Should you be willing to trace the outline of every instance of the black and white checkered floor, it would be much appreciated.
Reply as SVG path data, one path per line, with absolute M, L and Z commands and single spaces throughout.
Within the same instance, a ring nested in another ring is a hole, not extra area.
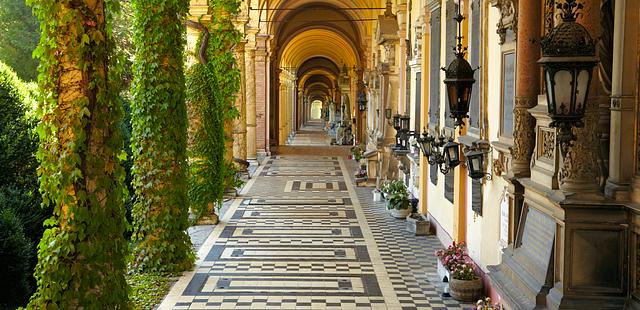
M 222 219 L 200 248 L 195 270 L 187 273 L 176 283 L 161 305 L 159 309 L 462 309 L 461 305 L 454 300 L 441 298 L 434 285 L 429 283 L 426 276 L 435 270 L 434 250 L 441 246 L 435 237 L 414 237 L 406 232 L 404 222 L 390 217 L 382 204 L 373 204 L 370 188 L 355 188 L 350 177 L 350 164 L 338 157 L 326 156 L 276 156 L 265 161 L 237 199 L 229 206 Z

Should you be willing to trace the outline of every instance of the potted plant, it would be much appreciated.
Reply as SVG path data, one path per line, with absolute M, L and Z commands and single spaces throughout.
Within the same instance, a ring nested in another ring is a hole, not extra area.
M 392 216 L 398 219 L 405 219 L 412 212 L 409 206 L 408 193 L 407 188 L 403 182 L 399 180 L 394 180 L 396 181 L 392 181 L 386 185 L 385 196 L 387 200 L 387 208 Z
M 474 269 L 474 264 L 470 262 L 463 263 L 460 263 L 454 266 L 451 270 L 451 278 L 449 284 L 450 293 L 453 298 L 460 301 L 473 301 L 478 299 L 482 295 L 483 287 L 482 280 L 476 276 Z
M 351 147 L 352 160 L 353 159 L 358 162 L 362 159 L 362 156 L 364 152 L 364 147 L 361 145 L 358 145 Z
M 445 249 L 436 250 L 435 254 L 437 258 L 437 270 L 439 277 L 444 282 L 448 282 L 451 277 L 450 270 L 457 264 L 465 262 L 465 253 L 466 245 L 464 242 L 458 243 L 454 242 Z
M 412 210 L 411 214 L 407 219 L 406 227 L 407 231 L 411 232 L 416 236 L 421 236 L 429 234 L 430 227 L 430 223 L 426 217 L 418 212 L 418 207 L 419 199 L 413 197 L 409 199 L 409 201 Z

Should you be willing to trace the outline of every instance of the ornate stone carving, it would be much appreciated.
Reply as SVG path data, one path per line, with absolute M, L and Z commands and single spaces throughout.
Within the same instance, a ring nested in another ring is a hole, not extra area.
M 385 52 L 385 61 L 392 69 L 395 65 L 395 44 L 394 42 L 391 42 L 384 44 Z
M 541 133 L 542 138 L 541 136 L 542 147 L 540 151 L 540 157 L 544 157 L 550 159 L 554 159 L 556 141 L 555 138 L 555 132 L 546 130 L 542 130 Z
M 511 147 L 511 152 L 514 162 L 518 162 L 522 165 L 528 167 L 534 147 L 535 139 L 533 129 L 535 126 L 535 120 L 527 110 L 528 108 L 532 107 L 535 100 L 531 98 L 515 98 L 514 119 L 514 126 L 513 135 L 514 139 L 513 143 L 513 147 Z M 514 169 L 514 172 L 517 176 L 518 172 Z
M 422 56 L 422 41 L 424 28 L 423 25 L 419 24 L 419 25 L 415 27 L 415 38 L 413 51 L 414 59 L 420 59 Z
M 500 18 L 497 24 L 497 29 L 496 31 L 500 38 L 499 45 L 504 44 L 506 40 L 507 31 L 510 30 L 514 33 L 514 39 L 517 35 L 517 0 L 493 0 L 492 3 L 493 6 L 499 9 L 500 13 Z
M 554 18 L 555 0 L 545 0 L 545 3 L 543 8 L 544 10 L 544 33 L 547 34 L 554 26 Z
M 596 134 L 598 125 L 598 114 L 594 106 L 595 100 L 589 100 L 587 104 L 587 110 L 584 121 L 585 126 L 581 128 L 573 128 L 574 133 L 577 137 L 563 161 L 559 176 L 560 183 L 563 190 L 572 191 L 586 191 L 599 189 L 598 183 L 597 154 L 598 138 Z M 594 187 L 589 189 L 586 185 Z

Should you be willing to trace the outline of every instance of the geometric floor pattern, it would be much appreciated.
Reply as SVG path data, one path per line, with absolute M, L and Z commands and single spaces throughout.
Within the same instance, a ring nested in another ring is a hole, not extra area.
M 404 223 L 388 216 L 383 206 L 372 203 L 370 189 L 355 188 L 350 177 L 352 163 L 335 156 L 272 156 L 263 162 L 238 198 L 228 207 L 221 220 L 200 248 L 196 268 L 179 279 L 161 305 L 159 309 L 460 309 L 461 305 L 454 300 L 440 298 L 434 286 L 427 281 L 427 274 L 433 271 L 435 259 L 432 252 L 440 245 L 434 237 L 412 237 L 404 231 Z

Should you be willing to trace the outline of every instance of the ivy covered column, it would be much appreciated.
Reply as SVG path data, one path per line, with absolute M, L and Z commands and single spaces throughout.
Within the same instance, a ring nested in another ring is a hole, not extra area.
M 137 197 L 132 213 L 134 230 L 132 238 L 134 242 L 134 254 L 133 268 L 138 271 L 176 272 L 191 268 L 194 258 L 189 237 L 186 231 L 188 226 L 187 171 L 186 151 L 187 121 L 185 100 L 184 53 L 184 20 L 189 4 L 189 0 L 132 0 L 134 15 L 134 44 L 136 48 L 134 70 L 132 113 L 132 138 L 134 185 Z
M 125 228 L 123 170 L 117 156 L 122 153 L 123 142 L 119 127 L 123 109 L 116 97 L 119 90 L 117 82 L 121 79 L 114 74 L 115 61 L 109 62 L 114 47 L 106 12 L 115 10 L 102 0 L 73 1 L 60 1 L 45 0 L 30 2 L 41 24 L 42 36 L 36 54 L 40 61 L 40 90 L 43 100 L 38 107 L 42 120 L 38 128 L 41 143 L 37 155 L 39 161 L 40 189 L 43 195 L 43 205 L 53 205 L 53 217 L 44 223 L 48 226 L 39 245 L 38 262 L 35 272 L 38 287 L 29 304 L 29 309 L 112 309 L 127 308 L 127 284 L 124 277 L 126 266 L 124 259 L 128 248 L 123 236 Z

